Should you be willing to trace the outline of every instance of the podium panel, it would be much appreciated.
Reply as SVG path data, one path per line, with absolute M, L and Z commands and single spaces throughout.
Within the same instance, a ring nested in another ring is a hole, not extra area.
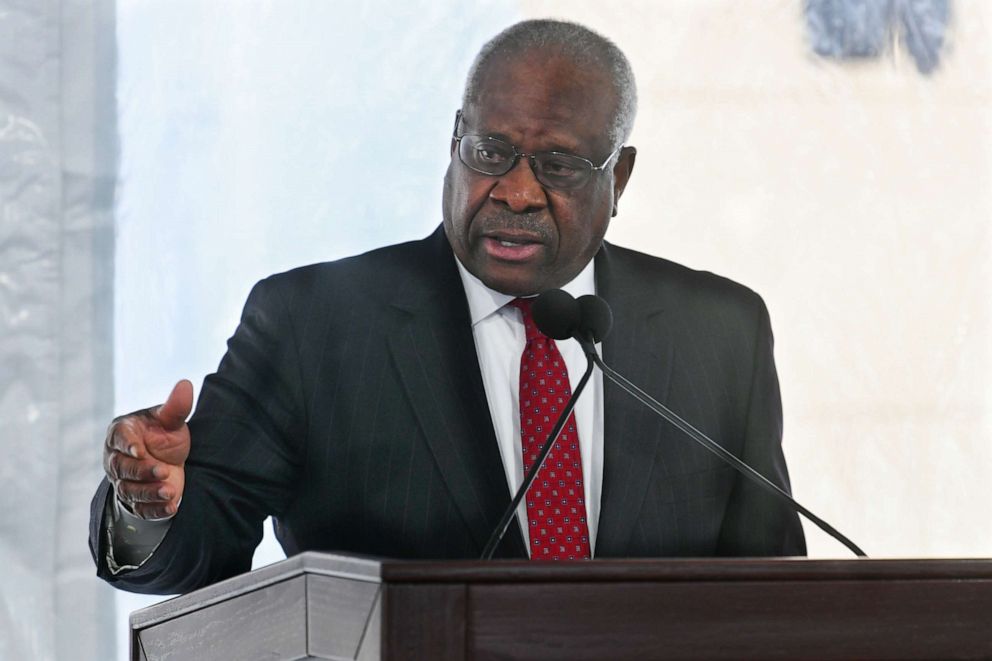
M 315 553 L 304 554 L 131 614 L 132 659 L 146 661 L 166 659 L 430 659 L 434 660 L 505 659 L 927 659 L 992 658 L 992 560 L 869 560 L 741 559 L 601 560 L 574 563 L 394 561 Z

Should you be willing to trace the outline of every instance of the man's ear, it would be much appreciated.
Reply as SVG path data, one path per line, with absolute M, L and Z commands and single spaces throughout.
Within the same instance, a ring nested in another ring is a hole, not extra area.
M 616 216 L 618 212 L 618 202 L 626 187 L 632 172 L 636 158 L 637 151 L 635 147 L 631 146 L 626 146 L 622 148 L 616 164 L 613 169 L 614 179 L 614 201 L 613 205 L 612 216 Z

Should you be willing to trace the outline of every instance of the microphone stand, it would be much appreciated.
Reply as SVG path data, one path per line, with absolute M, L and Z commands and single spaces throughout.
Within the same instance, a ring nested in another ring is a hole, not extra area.
M 786 492 L 708 437 L 689 423 L 604 363 L 596 350 L 591 338 L 575 334 L 591 364 L 595 363 L 611 381 L 708 450 L 730 464 L 741 474 L 766 491 L 786 501 L 800 513 L 828 534 L 843 544 L 858 557 L 867 557 L 864 551 L 845 536 L 800 504 Z
M 491 535 L 481 555 L 479 560 L 490 560 L 516 513 L 517 508 L 539 472 L 562 430 L 577 401 L 579 396 L 586 385 L 593 371 L 594 361 L 587 351 L 587 367 L 576 388 L 568 401 L 541 449 L 537 458 L 518 489 L 510 505 L 505 511 L 499 523 Z

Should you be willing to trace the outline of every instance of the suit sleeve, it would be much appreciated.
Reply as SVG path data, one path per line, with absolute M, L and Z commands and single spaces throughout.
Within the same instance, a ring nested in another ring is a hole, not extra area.
M 106 532 L 102 520 L 107 498 L 114 496 L 105 479 L 95 495 L 91 508 L 90 546 L 100 577 L 119 588 L 141 593 L 166 594 L 184 593 L 249 570 L 254 550 L 262 538 L 262 524 L 266 516 L 284 512 L 293 496 L 293 485 L 298 480 L 305 419 L 297 346 L 280 283 L 273 278 L 258 283 L 249 295 L 241 320 L 216 373 L 206 377 L 190 426 L 191 450 L 186 465 L 186 483 L 181 506 L 161 544 L 139 568 L 112 575 L 106 563 Z
M 744 426 L 744 439 L 742 460 L 785 491 L 791 493 L 788 471 L 782 449 L 782 410 L 780 390 L 773 355 L 774 342 L 767 308 L 759 298 L 757 328 L 755 336 L 750 389 Z M 770 494 L 742 476 L 738 475 L 722 522 L 717 554 L 728 556 L 800 556 L 806 554 L 805 540 L 798 516 L 779 498 Z

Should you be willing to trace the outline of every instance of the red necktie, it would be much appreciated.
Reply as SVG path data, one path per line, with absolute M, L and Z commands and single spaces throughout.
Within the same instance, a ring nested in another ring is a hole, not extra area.
M 564 560 L 587 559 L 591 556 L 584 495 L 583 475 L 576 422 L 574 413 L 569 415 L 566 424 L 526 496 L 528 524 L 531 546 L 531 558 L 535 560 Z M 509 304 L 522 311 L 526 334 L 526 343 L 520 362 L 519 402 L 524 473 L 529 471 L 571 394 L 567 367 L 553 340 L 538 331 L 531 313 L 531 299 L 516 299 Z

